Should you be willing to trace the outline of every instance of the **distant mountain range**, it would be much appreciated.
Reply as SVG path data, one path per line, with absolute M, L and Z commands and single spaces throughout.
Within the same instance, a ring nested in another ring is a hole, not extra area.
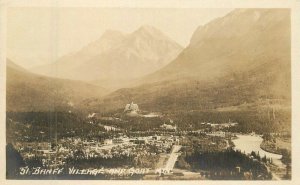
M 155 28 L 148 26 L 144 26 L 130 34 L 125 34 L 115 31 L 108 31 L 99 39 L 77 52 L 61 58 L 56 63 L 46 66 L 42 66 L 33 70 L 45 75 L 38 75 L 31 73 L 9 61 L 7 67 L 7 110 L 20 111 L 41 111 L 49 109 L 58 109 L 67 110 L 71 108 L 76 108 L 100 112 L 113 111 L 124 108 L 126 104 L 133 101 L 138 104 L 141 110 L 151 111 L 208 110 L 225 111 L 246 110 L 253 109 L 258 110 L 272 107 L 278 109 L 290 109 L 291 97 L 291 34 L 290 11 L 286 9 L 237 9 L 223 17 L 214 20 L 205 25 L 199 27 L 194 33 L 188 46 L 184 49 Z M 102 84 L 105 89 L 100 86 L 87 83 Z M 113 93 L 106 89 L 117 89 Z M 64 80 L 58 78 L 68 78 L 73 80 Z
M 158 71 L 139 79 L 136 83 L 136 87 L 120 89 L 112 93 L 97 101 L 90 99 L 85 101 L 85 104 L 94 109 L 106 111 L 121 108 L 127 103 L 133 101 L 139 105 L 141 109 L 154 111 L 161 110 L 167 111 L 180 110 L 226 110 L 259 107 L 261 108 L 270 104 L 273 106 L 286 107 L 290 107 L 291 89 L 291 34 L 290 11 L 287 9 L 239 9 L 233 11 L 225 16 L 212 21 L 204 26 L 200 26 L 192 36 L 189 46 L 182 51 L 176 59 L 166 66 Z
M 6 74 L 7 72 L 6 93 L 6 105 L 7 111 L 22 111 L 26 112 L 35 111 L 67 111 L 72 110 L 78 108 L 78 104 L 84 99 L 88 97 L 97 97 L 102 96 L 108 92 L 104 88 L 97 86 L 78 81 L 60 79 L 48 77 L 40 75 L 34 74 L 17 65 L 8 59 L 7 62 L 7 67 Z
M 183 48 L 156 28 L 149 26 L 142 26 L 137 30 L 130 34 L 126 34 L 116 31 L 109 30 L 104 33 L 101 38 L 85 47 L 79 51 L 63 57 L 54 63 L 49 65 L 37 67 L 33 69 L 34 72 L 45 75 L 54 77 L 78 80 L 87 81 L 102 85 L 107 88 L 115 89 L 129 82 L 133 79 L 138 78 L 151 73 L 165 66 L 174 59 L 176 58 Z

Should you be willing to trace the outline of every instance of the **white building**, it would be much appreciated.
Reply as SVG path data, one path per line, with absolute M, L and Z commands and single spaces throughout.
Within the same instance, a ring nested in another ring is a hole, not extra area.
M 105 139 L 104 141 L 104 145 L 111 145 L 113 143 L 112 139 Z
M 164 124 L 159 127 L 166 129 L 167 130 L 176 130 L 177 128 L 176 124 L 175 126 L 169 125 L 164 123 Z
M 138 112 L 139 110 L 139 108 L 137 104 L 135 104 L 132 102 L 131 104 L 127 104 L 125 107 L 124 112 L 128 113 L 131 112 Z

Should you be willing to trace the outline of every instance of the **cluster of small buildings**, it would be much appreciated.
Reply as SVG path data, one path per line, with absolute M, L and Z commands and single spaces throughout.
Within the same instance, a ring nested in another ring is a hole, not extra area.
M 71 159 L 76 157 L 76 151 L 81 151 L 83 155 L 82 157 L 87 159 L 92 158 L 98 157 L 105 158 L 111 158 L 124 155 L 127 156 L 154 155 L 161 153 L 165 153 L 169 152 L 173 145 L 179 143 L 179 136 L 155 136 L 139 137 L 132 137 L 122 136 L 110 139 L 106 139 L 103 141 L 90 140 L 82 139 L 78 137 L 67 138 L 58 140 L 57 143 L 43 142 L 38 143 L 36 142 L 24 142 L 15 144 L 16 149 L 19 151 L 25 160 L 36 158 L 42 159 L 44 166 L 59 165 L 64 165 L 67 159 Z
M 206 123 L 204 122 L 200 124 L 210 126 L 213 128 L 220 129 L 233 127 L 238 125 L 238 123 L 230 123 L 232 122 L 226 123 Z
M 225 137 L 224 134 L 226 133 L 222 131 L 228 131 L 228 129 L 232 127 L 236 127 L 238 124 L 239 123 L 234 123 L 230 122 L 226 123 L 215 123 L 203 122 L 199 125 L 201 125 L 201 129 L 200 129 L 196 131 L 206 132 L 204 133 L 215 132 L 221 132 L 217 134 L 222 134 L 219 136 Z M 221 133 L 222 132 L 224 133 Z

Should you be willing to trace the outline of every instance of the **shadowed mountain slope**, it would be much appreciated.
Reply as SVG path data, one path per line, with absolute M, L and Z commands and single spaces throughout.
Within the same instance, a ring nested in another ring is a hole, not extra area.
M 37 75 L 29 72 L 7 59 L 7 66 L 6 103 L 7 111 L 23 111 L 27 112 L 32 111 L 47 111 L 60 110 L 67 111 L 71 109 L 76 108 L 79 102 L 86 98 L 97 97 L 104 95 L 107 91 L 104 88 L 97 86 L 78 81 L 60 79 L 42 76 L 43 75 Z

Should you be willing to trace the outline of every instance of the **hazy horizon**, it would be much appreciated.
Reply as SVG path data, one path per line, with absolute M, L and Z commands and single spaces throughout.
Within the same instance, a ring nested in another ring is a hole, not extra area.
M 39 8 L 30 8 L 8 8 L 7 33 L 7 56 L 17 64 L 27 69 L 46 64 L 56 61 L 60 57 L 77 51 L 88 44 L 100 38 L 103 33 L 107 30 L 116 30 L 125 33 L 131 33 L 143 25 L 150 25 L 160 30 L 170 38 L 184 47 L 188 45 L 193 32 L 201 25 L 203 25 L 216 18 L 223 16 L 233 9 L 193 9 L 163 8 L 159 9 L 155 8 Z

